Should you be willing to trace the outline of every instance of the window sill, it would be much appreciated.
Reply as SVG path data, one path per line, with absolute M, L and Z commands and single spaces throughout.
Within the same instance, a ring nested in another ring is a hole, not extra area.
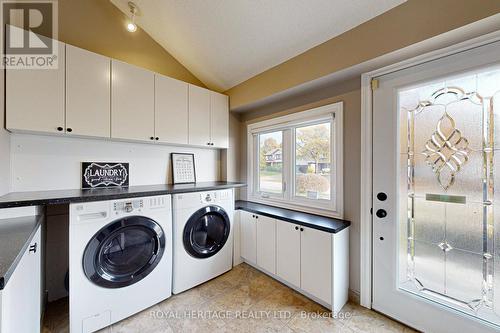
M 311 206 L 311 204 L 307 204 L 291 203 L 285 201 L 278 198 L 264 198 L 256 196 L 249 196 L 248 199 L 250 201 L 262 204 L 269 205 L 292 210 L 297 210 L 308 213 L 340 219 L 343 219 L 343 213 L 342 211 L 330 209 Z

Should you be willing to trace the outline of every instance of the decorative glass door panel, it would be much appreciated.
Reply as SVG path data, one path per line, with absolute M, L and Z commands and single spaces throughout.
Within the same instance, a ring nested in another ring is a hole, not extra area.
M 397 90 L 400 131 L 399 241 L 399 257 L 398 288 L 495 324 L 500 326 L 500 211 L 500 193 L 496 188 L 500 187 L 500 151 L 500 67 L 490 68 Z

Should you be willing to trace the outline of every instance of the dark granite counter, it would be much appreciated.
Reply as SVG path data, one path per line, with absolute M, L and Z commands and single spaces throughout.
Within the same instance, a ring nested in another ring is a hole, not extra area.
M 253 202 L 238 200 L 235 205 L 235 209 L 244 210 L 253 213 L 281 220 L 311 228 L 331 233 L 336 233 L 350 226 L 351 222 L 344 220 L 335 218 L 316 215 L 268 205 Z
M 0 290 L 2 290 L 14 271 L 41 224 L 44 218 L 44 215 L 39 215 L 33 216 L 0 219 Z
M 0 197 L 0 208 L 4 208 L 39 205 L 65 204 L 78 202 L 101 201 L 136 197 L 161 195 L 216 190 L 246 186 L 246 184 L 234 182 L 219 182 L 201 182 L 193 184 L 165 185 L 155 185 L 133 186 L 126 188 L 93 189 L 85 190 L 76 189 L 70 190 L 41 191 L 25 192 L 14 192 Z

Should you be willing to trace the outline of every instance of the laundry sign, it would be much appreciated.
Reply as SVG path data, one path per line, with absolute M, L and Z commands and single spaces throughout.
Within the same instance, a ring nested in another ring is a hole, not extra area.
M 82 189 L 109 187 L 129 187 L 129 163 L 103 162 L 82 162 Z

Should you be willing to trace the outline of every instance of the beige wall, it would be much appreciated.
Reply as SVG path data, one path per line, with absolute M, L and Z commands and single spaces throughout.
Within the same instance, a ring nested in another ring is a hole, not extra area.
M 408 0 L 407 2 L 347 32 L 313 48 L 230 89 L 226 92 L 231 98 L 231 109 L 244 106 L 290 88 L 316 79 L 421 41 L 473 22 L 500 12 L 500 0 Z
M 240 181 L 240 174 L 241 162 L 239 157 L 241 146 L 240 130 L 241 124 L 239 115 L 234 113 L 230 113 L 229 122 L 229 148 L 227 149 L 221 150 L 220 159 L 220 180 L 225 181 Z M 239 194 L 240 190 L 238 188 L 235 192 L 237 198 L 241 198 Z
M 4 102 L 5 95 L 4 93 L 4 72 L 2 69 L 0 76 L 0 91 L 2 92 L 0 98 L 0 102 L 2 106 L 2 110 L 0 113 L 0 196 L 10 191 L 10 135 L 4 128 L 5 113 Z
M 184 81 L 197 85 L 204 86 L 197 78 L 139 27 L 133 34 L 124 29 L 128 18 L 108 0 L 58 0 L 59 22 L 59 40 L 94 52 L 132 64 Z
M 255 111 L 243 114 L 240 133 L 240 154 L 241 166 L 240 171 L 242 176 L 246 181 L 246 162 L 247 156 L 246 141 L 246 126 L 251 123 L 267 119 L 298 112 L 336 102 L 342 101 L 344 109 L 344 205 L 344 218 L 352 222 L 352 226 L 350 230 L 350 288 L 355 291 L 359 291 L 359 281 L 360 219 L 359 215 L 360 187 L 359 177 L 360 173 L 360 128 L 361 124 L 360 113 L 361 108 L 360 79 L 354 79 L 312 94 L 289 100 L 287 106 L 276 106 L 270 109 Z M 310 99 L 317 99 L 312 103 Z

